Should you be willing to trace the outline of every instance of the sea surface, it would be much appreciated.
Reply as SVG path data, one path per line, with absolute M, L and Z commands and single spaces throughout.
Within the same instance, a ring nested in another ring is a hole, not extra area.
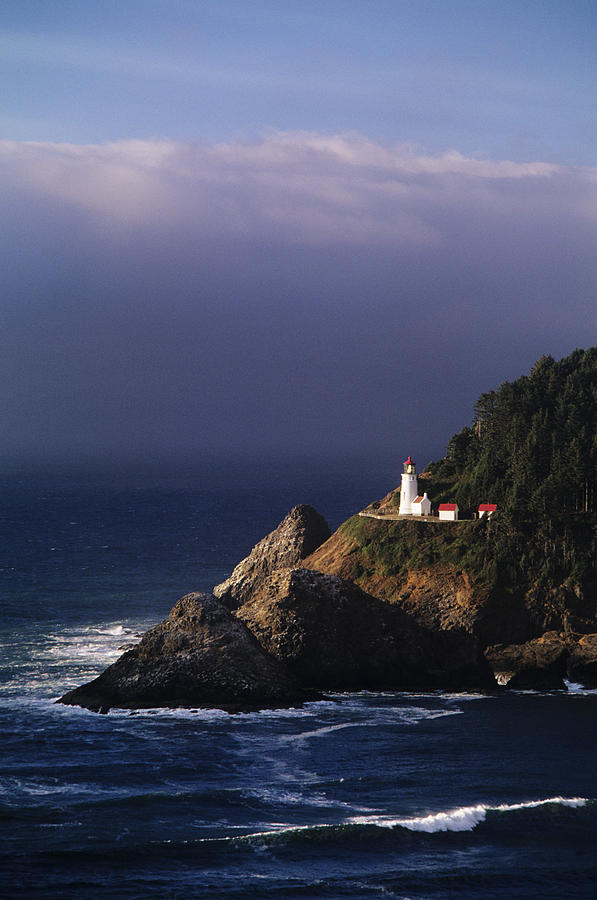
M 303 460 L 292 462 L 206 462 L 173 470 L 115 468 L 5 475 L 2 479 L 0 586 L 0 897 L 87 898 L 514 898 L 597 898 L 597 695 L 572 684 L 568 692 L 495 694 L 350 693 L 297 709 L 236 715 L 204 710 L 112 711 L 105 716 L 53 703 L 63 692 L 96 676 L 148 628 L 167 615 L 177 598 L 191 590 L 210 590 L 296 502 L 311 502 L 335 528 L 344 518 L 394 487 L 398 479 L 390 464 Z

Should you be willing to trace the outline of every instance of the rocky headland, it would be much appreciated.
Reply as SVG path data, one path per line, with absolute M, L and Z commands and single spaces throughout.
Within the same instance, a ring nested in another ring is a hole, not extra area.
M 597 634 L 574 635 L 569 628 L 529 637 L 533 620 L 522 600 L 499 594 L 459 565 L 412 566 L 412 552 L 429 553 L 426 542 L 443 541 L 447 533 L 430 524 L 405 520 L 388 522 L 354 516 L 331 536 L 324 520 L 309 506 L 298 506 L 237 565 L 229 579 L 214 589 L 214 594 L 189 594 L 179 600 L 167 619 L 156 626 L 95 680 L 64 695 L 59 702 L 104 712 L 111 708 L 214 707 L 232 711 L 293 706 L 321 697 L 324 691 L 441 689 L 458 690 L 490 690 L 498 687 L 550 689 L 564 688 L 564 679 L 597 687 Z M 470 529 L 471 523 L 461 523 L 455 528 Z M 482 522 L 471 527 L 483 530 Z M 393 563 L 388 548 L 394 548 Z
M 347 521 L 303 563 L 305 567 L 351 579 L 363 590 L 379 598 L 431 635 L 465 635 L 476 641 L 492 671 L 494 686 L 515 689 L 564 689 L 566 680 L 591 688 L 597 686 L 597 601 L 594 594 L 575 589 L 567 582 L 548 587 L 532 583 L 527 587 L 523 582 L 518 590 L 483 571 L 478 561 L 490 552 L 495 531 L 505 526 L 497 520 L 491 522 L 479 520 L 450 523 L 422 522 L 410 519 L 385 520 L 356 516 Z
M 559 362 L 543 356 L 527 376 L 480 397 L 472 425 L 450 439 L 447 455 L 420 475 L 420 485 L 434 505 L 456 500 L 463 514 L 459 521 L 396 515 L 401 501 L 398 487 L 347 521 L 331 536 L 325 520 L 310 506 L 298 506 L 238 564 L 228 579 L 214 588 L 214 595 L 189 595 L 178 602 L 169 616 L 92 683 L 66 694 L 61 701 L 100 710 L 111 707 L 212 706 L 233 710 L 298 704 L 320 692 L 366 689 L 564 689 L 566 680 L 597 688 L 597 349 L 579 350 Z M 491 504 L 492 516 L 476 517 L 478 504 Z

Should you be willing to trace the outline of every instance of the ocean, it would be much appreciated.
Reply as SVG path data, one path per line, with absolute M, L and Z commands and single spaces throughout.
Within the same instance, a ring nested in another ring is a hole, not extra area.
M 93 678 L 190 590 L 210 590 L 298 502 L 311 502 L 335 528 L 344 518 L 396 486 L 398 466 L 384 462 L 289 460 L 264 462 L 208 461 L 174 469 L 116 467 L 6 474 L 0 481 L 2 508 L 0 659 L 0 897 L 57 898 L 346 898 L 593 898 L 597 896 L 597 694 L 573 685 L 568 692 L 472 694 L 339 693 L 305 708 L 234 715 L 215 710 L 112 711 L 104 716 L 53 702 L 67 690 Z

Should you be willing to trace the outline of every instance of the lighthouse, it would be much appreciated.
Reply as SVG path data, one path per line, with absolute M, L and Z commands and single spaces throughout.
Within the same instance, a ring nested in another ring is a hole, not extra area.
M 401 515 L 413 515 L 413 510 L 412 505 L 418 494 L 416 470 L 414 462 L 409 455 L 407 459 L 404 463 L 403 472 L 401 478 L 401 487 L 399 513 Z

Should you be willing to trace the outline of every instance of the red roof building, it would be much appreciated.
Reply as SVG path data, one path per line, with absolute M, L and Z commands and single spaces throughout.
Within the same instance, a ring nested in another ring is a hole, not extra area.
M 479 518 L 483 517 L 485 515 L 489 516 L 493 514 L 497 509 L 497 504 L 484 503 L 486 504 L 480 504 L 478 508 L 478 512 Z
M 441 503 L 438 508 L 439 514 L 439 519 L 445 521 L 456 521 L 458 518 L 458 505 L 455 503 Z

